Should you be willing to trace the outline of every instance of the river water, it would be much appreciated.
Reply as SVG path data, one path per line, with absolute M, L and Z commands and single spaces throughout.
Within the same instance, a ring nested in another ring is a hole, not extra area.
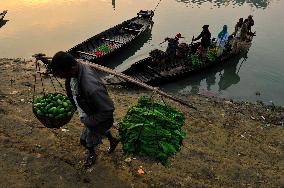
M 204 95 L 253 101 L 260 100 L 268 104 L 273 103 L 279 105 L 284 105 L 284 75 L 284 33 L 283 15 L 284 1 L 254 0 L 209 0 L 162 0 L 157 8 L 153 19 L 154 23 L 151 34 L 137 44 L 131 51 L 113 59 L 113 66 L 119 65 L 115 68 L 120 71 L 128 67 L 134 62 L 146 57 L 150 51 L 156 48 L 165 49 L 167 44 L 159 45 L 167 36 L 173 36 L 179 31 L 185 38 L 180 42 L 191 42 L 192 35 L 196 36 L 200 33 L 202 25 L 209 24 L 212 35 L 216 36 L 224 24 L 228 24 L 229 32 L 232 32 L 235 24 L 240 17 L 246 18 L 251 13 L 255 21 L 254 29 L 257 33 L 250 49 L 246 56 L 233 58 L 225 64 L 168 84 L 162 85 L 161 88 L 172 93 L 178 93 L 186 95 L 199 93 Z M 51 56 L 59 50 L 65 51 L 86 39 L 104 30 L 136 15 L 139 10 L 153 9 L 158 4 L 158 0 L 123 0 L 117 1 L 111 0 L 6 0 L 1 0 L 0 10 L 8 10 L 6 17 L 9 21 L 0 28 L 0 57 L 22 57 L 27 58 L 38 52 L 43 52 Z

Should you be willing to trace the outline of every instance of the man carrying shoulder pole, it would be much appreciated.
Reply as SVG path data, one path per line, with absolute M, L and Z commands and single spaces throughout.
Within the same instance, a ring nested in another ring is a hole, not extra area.
M 89 166 L 93 165 L 96 159 L 96 147 L 102 143 L 102 137 L 106 136 L 110 143 L 109 153 L 114 151 L 119 141 L 111 135 L 110 129 L 113 125 L 114 120 L 113 116 L 114 108 L 113 102 L 110 97 L 105 86 L 102 82 L 97 72 L 89 66 L 76 61 L 74 57 L 65 52 L 57 52 L 54 56 L 48 66 L 49 71 L 56 77 L 64 78 L 65 80 L 66 91 L 68 96 L 74 107 L 77 107 L 81 121 L 85 126 L 80 138 L 80 142 L 87 150 L 87 154 L 85 162 L 85 166 Z

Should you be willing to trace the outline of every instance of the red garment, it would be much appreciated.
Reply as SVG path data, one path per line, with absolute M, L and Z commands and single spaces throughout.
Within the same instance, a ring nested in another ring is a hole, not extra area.
M 96 50 L 95 55 L 100 56 L 101 56 L 105 54 L 105 52 L 101 51 L 97 51 Z

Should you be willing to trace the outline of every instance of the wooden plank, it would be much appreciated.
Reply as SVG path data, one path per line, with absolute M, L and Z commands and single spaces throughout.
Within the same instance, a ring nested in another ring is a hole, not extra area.
M 129 28 L 123 27 L 123 29 L 130 31 L 140 32 L 141 30 L 142 29 L 137 30 Z
M 108 41 L 120 44 L 125 44 L 125 42 L 118 41 L 113 39 L 106 38 L 102 38 L 102 40 Z

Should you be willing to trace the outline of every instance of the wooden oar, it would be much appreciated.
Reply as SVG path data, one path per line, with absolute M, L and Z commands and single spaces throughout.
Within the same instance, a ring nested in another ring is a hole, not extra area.
M 160 45 L 166 42 L 166 40 L 162 41 L 164 42 L 159 43 Z
M 193 106 L 186 101 L 185 101 L 174 96 L 168 94 L 160 90 L 159 89 L 158 87 L 154 87 L 137 80 L 136 79 L 122 73 L 117 72 L 114 70 L 94 63 L 89 63 L 84 61 L 80 61 L 81 63 L 89 65 L 89 66 L 101 71 L 111 74 L 124 79 L 125 80 L 140 86 L 144 88 L 148 89 L 157 93 L 172 100 L 180 103 L 181 104 L 194 109 L 196 110 L 196 107 Z M 90 56 L 92 55 L 91 53 Z M 86 52 L 85 54 L 87 54 Z
M 191 45 L 192 45 L 194 40 L 194 36 L 193 35 L 191 42 L 190 46 Z
M 236 74 L 238 74 L 243 63 L 243 62 L 247 60 L 247 58 L 243 58 L 243 59 L 240 65 Z

